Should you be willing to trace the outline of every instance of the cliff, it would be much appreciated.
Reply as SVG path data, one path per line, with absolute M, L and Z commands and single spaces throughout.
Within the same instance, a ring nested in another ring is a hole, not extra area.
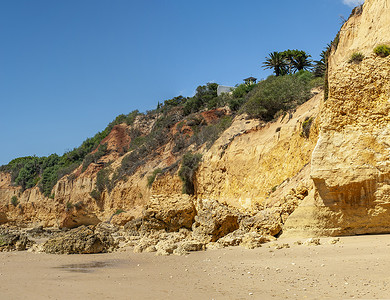
M 103 221 L 126 227 L 131 231 L 176 230 L 192 230 L 194 239 L 200 233 L 202 243 L 214 242 L 226 235 L 233 234 L 221 243 L 232 245 L 237 237 L 255 231 L 276 236 L 282 232 L 287 235 L 340 235 L 390 232 L 390 162 L 389 134 L 390 128 L 390 57 L 379 57 L 373 53 L 374 47 L 382 43 L 390 44 L 390 0 L 367 0 L 363 6 L 355 9 L 349 19 L 342 27 L 328 57 L 328 98 L 324 102 L 322 89 L 314 90 L 311 100 L 267 123 L 243 114 L 235 114 L 227 107 L 184 112 L 182 97 L 171 99 L 155 114 L 137 115 L 133 121 L 116 124 L 90 155 L 92 163 L 79 165 L 74 171 L 58 180 L 50 197 L 46 197 L 38 186 L 23 190 L 12 182 L 11 173 L 0 173 L 0 222 L 22 226 L 35 226 L 76 227 L 80 225 L 95 225 Z M 182 194 L 183 183 L 179 175 L 183 156 L 188 151 L 202 154 L 202 160 L 191 177 L 194 193 L 190 196 Z M 365 57 L 359 64 L 348 61 L 353 52 L 362 52 Z M 143 241 L 138 245 L 141 250 L 154 245 Z
M 287 222 L 285 228 L 288 234 L 325 235 L 343 235 L 390 232 L 389 189 L 389 134 L 390 84 L 390 57 L 381 58 L 373 53 L 373 49 L 380 44 L 390 44 L 390 0 L 367 0 L 361 9 L 355 9 L 354 13 L 340 30 L 338 46 L 333 47 L 329 59 L 329 95 L 320 114 L 320 132 L 318 141 L 312 156 L 311 177 L 316 188 L 305 200 L 301 207 L 297 209 Z M 351 54 L 358 51 L 366 55 L 361 63 L 348 63 Z
M 121 225 L 135 218 L 140 217 L 145 206 L 156 199 L 160 201 L 170 201 L 169 199 L 186 197 L 182 192 L 182 182 L 178 175 L 178 168 L 183 151 L 175 153 L 173 149 L 176 145 L 170 137 L 154 150 L 154 154 L 148 155 L 144 162 L 130 175 L 121 177 L 110 190 L 105 188 L 97 200 L 90 195 L 97 185 L 97 176 L 106 163 L 105 169 L 109 170 L 108 183 L 120 171 L 123 163 L 132 153 L 124 154 L 117 150 L 129 145 L 131 139 L 128 133 L 137 129 L 146 137 L 151 131 L 157 120 L 141 116 L 131 126 L 124 124 L 116 125 L 101 144 L 107 143 L 107 153 L 96 162 L 90 164 L 84 171 L 81 165 L 70 174 L 61 178 L 53 188 L 53 197 L 45 197 L 36 186 L 21 192 L 20 188 L 11 184 L 11 175 L 1 172 L 0 201 L 0 211 L 4 214 L 3 222 L 14 224 L 33 226 L 37 225 L 67 227 L 92 224 L 110 220 Z M 317 116 L 322 99 L 322 91 L 316 91 L 316 96 L 292 112 L 288 113 L 271 123 L 265 123 L 255 119 L 249 119 L 244 115 L 237 115 L 231 125 L 210 148 L 204 144 L 198 151 L 204 155 L 194 178 L 195 192 L 194 199 L 218 201 L 248 212 L 255 212 L 260 207 L 271 207 L 296 186 L 311 186 L 307 179 L 311 154 L 317 139 L 317 125 L 312 125 L 310 137 L 302 136 L 302 124 L 309 119 L 314 120 Z M 221 109 L 203 112 L 201 118 L 212 125 L 219 118 L 229 114 L 228 110 Z M 148 186 L 148 177 L 158 168 L 163 169 L 151 186 Z M 170 128 L 172 138 L 178 131 L 178 122 Z M 191 134 L 191 126 L 179 126 L 181 131 Z M 18 197 L 18 204 L 14 205 L 9 202 L 13 195 Z M 295 176 L 306 179 L 299 183 L 294 180 Z M 118 210 L 126 212 L 116 216 Z

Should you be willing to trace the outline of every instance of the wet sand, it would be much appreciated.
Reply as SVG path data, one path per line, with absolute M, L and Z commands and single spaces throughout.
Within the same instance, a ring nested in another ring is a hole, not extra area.
M 276 249 L 274 243 L 265 244 L 260 248 L 252 250 L 236 247 L 192 253 L 186 256 L 156 256 L 152 253 L 135 254 L 130 251 L 91 255 L 51 255 L 40 253 L 20 252 L 0 253 L 0 283 L 1 299 L 193 299 L 390 299 L 390 235 L 373 235 L 369 236 L 342 237 L 338 244 L 329 244 L 330 238 L 322 238 L 320 246 L 294 245 L 297 239 L 289 240 L 278 239 L 277 244 L 289 243 L 290 248 Z

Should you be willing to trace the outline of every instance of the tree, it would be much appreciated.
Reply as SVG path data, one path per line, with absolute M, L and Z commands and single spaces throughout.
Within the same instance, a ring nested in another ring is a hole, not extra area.
M 273 69 L 276 76 L 291 74 L 303 70 L 309 70 L 312 66 L 311 60 L 308 58 L 312 57 L 304 51 L 300 50 L 287 50 L 279 53 L 275 51 L 269 54 L 269 57 L 266 57 L 266 61 L 263 64 L 263 68 L 268 69 Z
M 326 69 L 326 58 L 327 50 L 323 50 L 320 55 L 320 60 L 316 61 L 314 61 L 313 73 L 315 77 L 321 77 L 325 75 Z
M 312 56 L 310 55 L 309 55 L 303 51 L 295 50 L 295 54 L 293 58 L 293 66 L 294 72 L 304 70 L 309 70 L 312 66 L 311 60 L 309 58 Z
M 273 69 L 274 72 L 276 76 L 285 75 L 287 72 L 287 63 L 285 57 L 279 52 L 275 51 L 269 54 L 269 55 L 263 63 L 263 68 L 266 69 Z
M 288 71 L 289 74 L 297 72 L 297 71 L 306 70 L 310 69 L 312 67 L 311 60 L 309 59 L 312 55 L 308 55 L 305 51 L 299 50 L 290 50 L 290 49 L 280 53 L 282 57 L 284 57 L 285 60 L 287 65 Z

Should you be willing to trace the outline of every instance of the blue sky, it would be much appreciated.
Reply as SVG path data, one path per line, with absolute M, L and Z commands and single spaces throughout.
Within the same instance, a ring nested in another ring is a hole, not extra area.
M 323 48 L 333 39 L 340 27 L 340 15 L 347 19 L 352 8 L 359 0 L 240 1 L 224 0 L 155 0 L 143 1 L 121 0 L 33 0 L 0 0 L 0 97 L 1 101 L 0 136 L 0 165 L 8 163 L 13 158 L 30 155 L 44 156 L 54 153 L 61 154 L 80 145 L 82 141 L 100 131 L 118 115 L 137 109 L 143 111 L 154 109 L 158 102 L 179 95 L 192 96 L 197 86 L 211 81 L 226 85 L 235 85 L 250 76 L 264 78 L 271 74 L 270 70 L 263 70 L 260 65 L 269 52 L 290 49 L 303 49 L 317 59 Z

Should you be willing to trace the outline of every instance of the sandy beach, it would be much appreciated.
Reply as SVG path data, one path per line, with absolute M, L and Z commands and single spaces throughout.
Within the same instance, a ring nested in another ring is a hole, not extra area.
M 296 245 L 297 239 L 280 239 L 274 243 L 269 243 L 260 248 L 252 250 L 236 247 L 192 253 L 185 256 L 156 256 L 152 253 L 134 254 L 131 250 L 106 254 L 86 255 L 54 255 L 26 252 L 0 252 L 0 277 L 1 299 L 159 299 L 325 299 L 390 299 L 390 235 L 368 235 L 366 236 L 343 237 L 335 244 L 330 244 L 331 238 L 323 238 L 319 246 Z M 289 244 L 290 248 L 276 249 L 276 245 Z

